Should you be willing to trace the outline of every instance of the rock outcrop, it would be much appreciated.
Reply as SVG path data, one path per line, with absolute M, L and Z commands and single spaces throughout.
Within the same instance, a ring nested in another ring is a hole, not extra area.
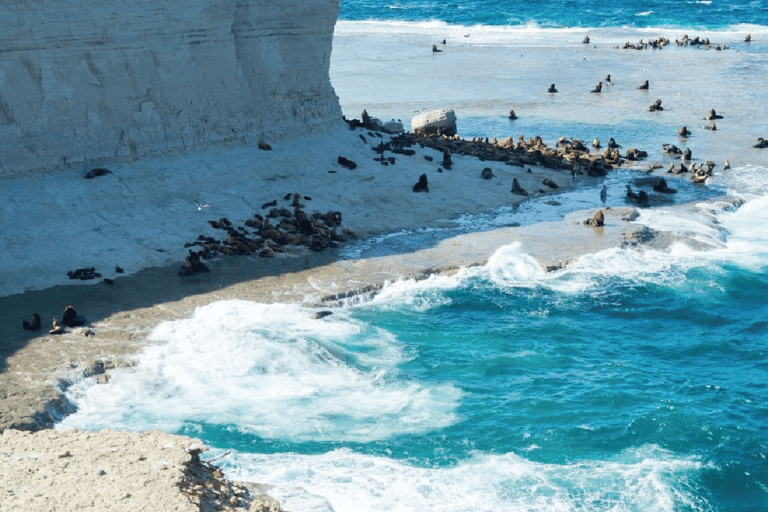
M 0 20 L 0 145 L 0 176 L 10 176 L 36 170 L 66 167 L 86 168 L 87 163 L 132 159 L 178 151 L 187 151 L 228 143 L 250 143 L 313 131 L 341 121 L 341 108 L 328 78 L 333 30 L 338 14 L 340 0 L 286 0 L 278 3 L 261 0 L 134 0 L 130 2 L 88 0 L 64 7 L 51 0 L 9 0 L 3 3 L 4 15 Z

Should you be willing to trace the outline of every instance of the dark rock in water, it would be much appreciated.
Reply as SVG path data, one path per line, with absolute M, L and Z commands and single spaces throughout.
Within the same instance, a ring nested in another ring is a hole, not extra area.
M 125 271 L 124 270 L 118 266 L 115 268 L 115 272 L 121 274 Z
M 268 245 L 264 244 L 260 249 L 258 253 L 259 258 L 260 257 L 271 258 L 274 256 L 274 252 Z
M 430 161 L 430 162 L 434 160 L 434 158 L 432 156 L 428 155 L 424 155 L 424 157 L 423 157 L 426 161 Z
M 519 182 L 518 182 L 517 178 L 514 178 L 512 187 L 511 192 L 515 194 L 524 196 L 528 196 L 528 192 L 520 186 Z
M 266 150 L 264 151 L 272 150 L 271 146 L 268 144 L 262 141 L 261 140 L 258 144 L 258 148 L 261 150 Z
M 491 179 L 495 176 L 494 175 L 491 168 L 486 167 L 482 170 L 481 174 L 481 178 L 487 180 Z
M 657 183 L 653 185 L 653 190 L 657 192 L 671 194 L 678 192 L 676 189 L 669 188 L 665 179 L 661 177 L 657 182 Z
M 604 225 L 604 214 L 602 210 L 598 210 L 593 217 L 584 221 L 584 224 L 588 226 L 597 227 Z
M 552 180 L 550 178 L 546 178 L 541 182 L 544 184 L 553 189 L 559 188 L 557 184 Z
M 293 197 L 293 193 L 289 193 L 284 196 L 284 200 L 289 200 Z
M 33 312 L 33 319 L 32 323 L 28 322 L 27 320 L 23 320 L 23 330 L 29 330 L 36 331 L 40 329 L 41 325 L 41 317 L 37 312 Z
M 105 284 L 110 285 L 114 285 L 115 281 L 113 279 L 105 278 L 104 280 Z
M 81 326 L 86 322 L 83 316 L 78 315 L 75 309 L 71 304 L 65 307 L 61 323 L 69 327 Z
M 97 177 L 104 176 L 108 174 L 112 174 L 113 173 L 109 170 L 104 168 L 96 168 L 89 171 L 84 175 L 85 179 L 91 179 Z
M 277 205 L 277 200 L 273 200 L 273 201 L 262 204 L 261 208 L 264 209 L 274 207 Z
M 320 311 L 313 314 L 312 319 L 321 319 L 325 317 L 329 316 L 333 314 L 331 311 Z
M 428 192 L 429 190 L 428 186 L 428 182 L 426 174 L 422 174 L 419 178 L 418 182 L 412 188 L 413 192 Z
M 359 135 L 360 139 L 365 143 L 367 144 L 367 140 L 364 135 L 360 134 Z
M 350 170 L 354 170 L 357 166 L 357 164 L 353 161 L 346 158 L 342 156 L 339 156 L 337 160 L 339 164 L 346 168 Z

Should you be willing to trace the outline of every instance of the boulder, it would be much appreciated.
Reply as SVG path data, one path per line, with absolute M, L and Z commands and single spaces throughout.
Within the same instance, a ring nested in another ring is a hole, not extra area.
M 445 135 L 452 136 L 456 134 L 456 116 L 453 110 L 445 109 L 421 113 L 413 117 L 411 124 L 411 129 L 414 134 L 424 136 Z

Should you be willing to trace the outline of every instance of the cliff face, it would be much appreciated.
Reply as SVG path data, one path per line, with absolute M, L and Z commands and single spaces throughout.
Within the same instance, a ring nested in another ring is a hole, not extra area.
M 87 165 L 105 160 L 132 159 L 175 151 L 192 150 L 226 142 L 271 140 L 341 122 L 341 108 L 328 78 L 332 40 L 340 0 L 91 0 L 64 5 L 54 0 L 4 0 L 0 28 L 0 177 L 46 168 Z

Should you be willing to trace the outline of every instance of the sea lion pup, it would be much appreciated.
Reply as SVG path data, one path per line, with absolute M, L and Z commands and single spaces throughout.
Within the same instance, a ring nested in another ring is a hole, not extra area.
M 36 331 L 40 329 L 41 323 L 41 317 L 37 312 L 33 312 L 33 322 L 30 324 L 27 320 L 23 320 L 23 330 L 29 330 Z
M 753 148 L 756 148 L 760 149 L 768 147 L 768 141 L 761 137 L 757 139 L 757 143 L 753 145 Z
M 598 210 L 593 217 L 584 221 L 584 225 L 595 227 L 599 227 L 604 225 L 604 214 L 602 210 Z
M 744 42 L 751 42 L 751 34 L 748 33 L 745 37 Z
M 590 39 L 589 36 L 585 36 L 583 40 L 582 41 L 583 44 L 588 44 L 590 43 Z
M 657 99 L 649 108 L 650 113 L 651 112 L 662 111 L 664 110 L 662 106 L 661 105 L 661 100 Z
M 708 120 L 722 119 L 724 117 L 722 116 L 717 114 L 715 110 L 711 109 L 708 113 L 705 119 Z
M 64 326 L 60 324 L 58 320 L 56 318 L 52 318 L 52 327 L 49 331 L 49 334 L 61 334 L 65 332 L 65 330 Z
M 598 81 L 595 86 L 595 89 L 594 89 L 589 92 L 594 93 L 600 93 L 602 89 L 602 81 Z
M 641 85 L 637 87 L 637 89 L 642 90 L 648 90 L 649 88 L 649 81 L 647 80 L 645 80 Z
M 683 126 L 678 129 L 679 136 L 684 138 L 689 136 L 691 133 L 686 126 Z
M 518 118 L 516 115 L 514 110 L 510 110 L 509 112 L 508 119 L 513 120 L 517 119 Z
M 550 93 L 557 93 L 558 91 L 556 88 L 554 83 L 552 84 L 551 84 L 547 92 Z
M 710 125 L 705 125 L 704 124 L 703 129 L 714 131 L 718 130 L 717 129 L 716 125 L 714 122 Z

